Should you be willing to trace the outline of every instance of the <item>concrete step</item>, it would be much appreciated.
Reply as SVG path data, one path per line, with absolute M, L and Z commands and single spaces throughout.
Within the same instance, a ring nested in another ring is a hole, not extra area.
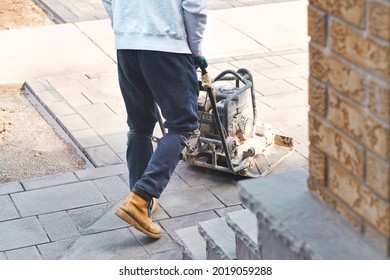
M 235 233 L 236 251 L 237 259 L 242 260 L 256 260 L 261 259 L 259 252 L 258 243 L 258 235 L 257 220 L 255 215 L 249 210 L 245 209 L 246 210 L 237 211 L 228 213 L 226 217 L 226 221 L 228 225 L 233 231 Z
M 206 260 L 206 242 L 198 232 L 198 226 L 194 226 L 177 230 L 176 231 L 178 238 L 177 242 L 182 248 L 183 257 L 181 258 L 184 260 Z
M 290 259 L 323 259 L 327 260 L 386 259 L 385 254 L 377 248 L 344 220 L 338 213 L 316 197 L 307 189 L 307 180 L 308 174 L 307 170 L 297 170 L 277 174 L 259 179 L 245 180 L 239 183 L 240 188 L 239 195 L 244 204 L 255 214 L 258 220 L 258 228 L 261 232 L 261 253 L 262 259 L 273 259 L 277 260 Z
M 200 221 L 198 229 L 200 234 L 206 242 L 207 260 L 232 260 L 237 258 L 236 254 L 235 235 L 231 228 L 228 225 L 225 218 L 219 218 L 201 222 Z

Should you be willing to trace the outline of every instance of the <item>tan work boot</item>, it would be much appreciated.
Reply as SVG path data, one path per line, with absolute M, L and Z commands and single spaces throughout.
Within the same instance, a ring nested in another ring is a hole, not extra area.
M 150 203 L 140 197 L 136 193 L 131 192 L 130 194 L 120 206 L 120 207 L 115 214 L 123 220 L 132 225 L 138 230 L 153 238 L 160 238 L 162 233 L 161 227 L 157 224 L 153 223 L 150 217 L 152 212 L 154 201 Z

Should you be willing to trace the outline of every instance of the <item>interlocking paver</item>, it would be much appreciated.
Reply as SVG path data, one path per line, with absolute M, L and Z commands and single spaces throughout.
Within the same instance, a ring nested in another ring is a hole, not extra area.
M 77 143 L 79 147 L 82 147 L 82 149 L 86 149 L 86 148 L 104 145 L 105 143 L 102 139 L 94 130 L 90 128 L 80 130 L 74 131 L 73 130 L 71 136 L 76 143 Z
M 40 245 L 37 246 L 44 260 L 55 260 L 60 259 L 65 252 L 76 242 L 77 238 L 72 238 L 70 239 L 62 240 L 48 243 Z
M 202 186 L 195 186 L 185 190 L 165 191 L 160 198 L 159 202 L 164 209 L 170 217 L 174 217 L 196 213 L 218 208 L 223 208 L 224 206 L 212 193 Z M 180 199 L 177 198 L 180 196 Z
M 8 183 L 0 184 L 0 195 L 10 194 L 12 193 L 24 191 L 23 187 L 20 182 L 12 182 Z
M 5 253 L 7 257 L 7 259 L 12 260 L 40 260 L 43 258 L 42 257 L 39 252 L 35 246 L 30 246 L 32 247 L 29 247 L 13 250 L 8 251 Z
M 5 196 L 0 196 L 0 210 L 1 208 L 0 215 L 0 221 L 15 219 L 20 217 L 17 210 L 13 204 L 12 201 L 8 195 L 3 195 Z
M 173 240 L 171 238 L 168 234 L 163 233 L 162 237 L 158 240 L 154 240 L 142 233 L 132 227 L 130 229 L 131 231 L 138 241 L 145 249 L 149 254 L 152 254 L 161 253 L 166 251 L 175 249 L 179 249 L 179 247 L 177 243 Z
M 43 215 L 39 215 L 38 218 L 41 224 L 45 230 L 51 241 L 55 241 L 79 236 L 80 234 L 72 220 L 69 216 L 69 214 L 64 211 L 60 212 L 57 212 Z
M 31 179 L 26 180 L 22 180 L 21 182 L 25 190 L 31 190 L 36 189 L 53 186 L 65 184 L 74 183 L 79 181 L 78 179 L 73 172 L 67 172 L 65 173 L 57 174 L 55 175 L 47 176 Z
M 233 206 L 220 209 L 215 209 L 215 211 L 218 215 L 220 217 L 225 217 L 228 213 L 233 212 L 239 211 L 244 209 L 245 208 L 241 205 L 235 205 L 237 206 Z
M 103 196 L 95 185 L 91 182 L 87 181 L 88 182 L 82 182 L 34 190 L 21 193 L 11 194 L 13 200 L 22 217 L 42 214 L 87 206 L 106 202 Z
M 118 208 L 121 202 L 122 201 L 114 201 L 116 202 L 107 203 L 99 205 L 72 210 L 68 211 L 69 215 L 73 221 L 77 226 L 79 230 L 83 235 L 101 232 L 127 227 L 130 226 L 115 215 L 115 212 Z
M 15 220 L 7 221 L 0 223 L 0 251 L 4 251 L 45 243 L 50 241 L 47 236 L 44 230 L 36 217 L 29 217 Z
M 177 235 L 175 232 L 175 230 L 179 229 L 193 226 L 197 226 L 199 222 L 207 220 L 214 219 L 220 217 L 213 211 L 205 211 L 207 212 L 203 212 L 184 216 L 159 221 L 159 223 L 163 228 L 166 232 L 166 233 L 170 235 L 173 240 L 177 240 Z
M 214 183 L 209 185 L 205 185 L 208 191 L 209 191 L 220 201 L 226 206 L 232 206 L 241 204 L 241 202 L 238 196 L 238 190 L 236 185 L 231 183 L 227 183 L 223 182 L 224 183 Z
M 90 235 L 80 237 L 75 242 L 65 253 L 61 258 L 64 260 L 68 259 L 75 260 L 101 260 L 118 259 L 122 260 L 139 259 L 144 259 L 148 257 L 148 255 L 144 248 L 140 245 L 128 228 L 127 228 Z
M 126 174 L 128 171 L 127 166 L 124 164 L 116 164 L 118 165 L 106 166 L 108 167 L 97 168 L 82 170 L 78 170 L 74 172 L 78 178 L 82 181 L 101 178 L 113 176 L 117 175 Z
M 72 132 L 77 130 L 81 130 L 90 128 L 90 127 L 86 121 L 78 114 L 74 114 L 72 115 L 60 116 L 59 115 L 58 120 L 62 125 L 62 127 L 65 127 L 67 131 Z
M 112 176 L 114 177 L 110 177 L 94 180 L 93 181 L 95 184 L 99 189 L 106 199 L 108 201 L 115 201 L 124 199 L 128 194 L 129 194 L 130 190 L 129 186 L 118 176 Z
M 107 135 L 102 136 L 103 139 L 110 147 L 115 153 L 121 153 L 126 152 L 127 146 L 126 144 L 127 140 L 127 131 L 126 133 L 122 133 Z
M 76 111 L 87 121 L 91 120 L 95 120 L 107 118 L 110 118 L 116 115 L 112 110 L 103 103 L 99 103 L 101 104 L 90 104 L 82 106 L 79 106 L 75 107 Z
M 107 145 L 102 145 L 104 146 L 99 146 L 87 148 L 83 149 L 86 154 L 86 155 L 94 165 L 94 166 L 99 167 L 113 165 L 122 163 L 122 161 L 114 151 Z

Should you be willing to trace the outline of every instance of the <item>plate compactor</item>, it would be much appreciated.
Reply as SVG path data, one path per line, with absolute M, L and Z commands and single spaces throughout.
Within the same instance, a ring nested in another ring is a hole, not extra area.
M 294 151 L 294 142 L 292 138 L 274 133 L 271 126 L 263 123 L 257 124 L 257 114 L 256 101 L 253 83 L 253 77 L 247 69 L 240 69 L 236 71 L 228 70 L 222 72 L 211 81 L 206 69 L 201 69 L 200 90 L 198 101 L 199 128 L 197 133 L 188 140 L 182 154 L 182 160 L 190 165 L 202 167 L 247 177 L 258 177 L 265 176 L 273 170 Z M 164 132 L 160 115 L 160 128 Z

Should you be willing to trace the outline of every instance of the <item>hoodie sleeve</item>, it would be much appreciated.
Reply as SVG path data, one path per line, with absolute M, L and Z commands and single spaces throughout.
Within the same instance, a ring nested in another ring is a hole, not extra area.
M 102 3 L 105 9 L 111 20 L 111 22 L 113 18 L 112 7 L 112 0 L 102 0 Z
M 203 36 L 205 29 L 207 21 L 207 14 L 208 0 L 183 0 L 182 4 L 184 16 L 184 22 L 187 35 L 187 41 L 193 56 L 198 56 L 202 54 L 202 44 Z

